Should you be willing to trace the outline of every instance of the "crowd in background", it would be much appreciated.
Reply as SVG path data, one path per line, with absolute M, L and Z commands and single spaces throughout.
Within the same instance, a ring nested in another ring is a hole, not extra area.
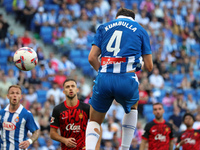
M 114 19 L 119 7 L 125 7 L 131 9 L 135 12 L 135 21 L 141 24 L 147 31 L 149 35 L 153 57 L 154 68 L 152 73 L 147 74 L 145 71 L 136 72 L 140 81 L 139 90 L 140 99 L 139 104 L 139 119 L 136 132 L 131 145 L 131 150 L 138 150 L 143 132 L 144 120 L 149 121 L 153 119 L 152 111 L 146 110 L 153 103 L 160 102 L 164 104 L 166 113 L 164 118 L 172 124 L 174 129 L 177 133 L 186 129 L 185 125 L 182 122 L 182 117 L 185 112 L 190 112 L 194 114 L 196 119 L 194 126 L 195 129 L 200 129 L 200 58 L 200 0 L 95 0 L 12 0 L 12 12 L 15 16 L 16 22 L 24 24 L 25 31 L 23 35 L 16 35 L 7 22 L 3 15 L 0 15 L 0 56 L 4 53 L 8 53 L 7 58 L 7 64 L 0 64 L 0 104 L 2 109 L 9 103 L 6 97 L 8 87 L 13 84 L 19 84 L 23 89 L 24 96 L 21 102 L 25 108 L 31 111 L 41 130 L 41 135 L 38 141 L 34 143 L 30 149 L 34 150 L 39 147 L 42 149 L 59 149 L 59 143 L 52 141 L 49 137 L 49 122 L 53 107 L 63 101 L 65 97 L 62 92 L 62 84 L 65 79 L 70 78 L 76 79 L 80 89 L 79 96 L 80 100 L 88 103 L 92 93 L 92 87 L 86 81 L 84 74 L 80 75 L 76 74 L 77 65 L 69 58 L 71 51 L 81 50 L 82 51 L 89 51 L 91 47 L 91 42 L 96 30 L 100 24 L 107 22 Z M 124 112 L 122 107 L 114 101 L 102 126 L 103 130 L 102 141 L 102 149 L 110 150 L 119 148 L 121 140 L 121 124 Z M 13 64 L 12 58 L 16 50 L 22 46 L 27 46 L 31 47 L 37 52 L 39 63 L 36 68 L 28 72 L 20 71 Z M 52 28 L 51 33 L 52 37 L 51 42 L 52 46 L 55 46 L 55 52 L 63 53 L 60 59 L 56 58 L 52 52 L 45 56 L 42 48 L 37 44 L 36 39 L 40 37 L 40 29 L 47 26 Z M 35 38 L 31 38 L 29 32 L 35 32 Z M 41 93 L 44 94 L 42 99 Z

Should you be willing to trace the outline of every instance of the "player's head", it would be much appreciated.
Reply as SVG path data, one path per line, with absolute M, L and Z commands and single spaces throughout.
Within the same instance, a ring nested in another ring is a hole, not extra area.
M 10 104 L 14 106 L 16 106 L 20 104 L 20 100 L 22 99 L 22 91 L 20 86 L 18 85 L 12 85 L 8 88 L 8 92 L 7 96 L 10 101 Z
M 77 84 L 75 80 L 73 79 L 68 79 L 64 81 L 63 86 L 63 93 L 66 95 L 66 99 L 67 97 L 70 101 L 71 100 L 75 97 L 77 96 L 77 92 L 80 90 L 77 88 Z
M 154 114 L 156 119 L 159 120 L 163 118 L 164 111 L 163 104 L 161 103 L 154 103 L 153 106 L 153 114 Z
M 121 15 L 123 16 L 132 17 L 134 20 L 135 18 L 135 14 L 132 10 L 124 8 L 121 7 L 118 11 L 116 15 L 116 18 Z
M 194 116 L 190 113 L 186 113 L 183 117 L 183 121 L 186 126 L 188 127 L 192 127 L 195 121 L 195 120 Z

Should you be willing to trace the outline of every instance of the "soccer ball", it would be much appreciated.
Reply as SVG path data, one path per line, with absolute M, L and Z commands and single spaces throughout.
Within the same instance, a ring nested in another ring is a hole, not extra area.
M 21 70 L 26 71 L 32 70 L 37 64 L 38 62 L 37 54 L 36 53 L 32 48 L 26 47 L 22 47 L 18 49 L 15 53 L 13 59 L 15 66 Z

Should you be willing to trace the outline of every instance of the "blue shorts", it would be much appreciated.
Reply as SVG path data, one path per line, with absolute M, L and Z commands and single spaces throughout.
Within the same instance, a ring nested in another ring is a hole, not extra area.
M 93 94 L 89 102 L 96 111 L 103 113 L 107 112 L 111 105 L 114 99 L 124 107 L 125 113 L 129 113 L 131 109 L 132 105 L 136 104 L 139 99 L 139 93 L 138 86 L 139 84 L 137 76 L 135 73 L 114 74 L 113 74 L 114 73 L 99 73 L 96 78 L 95 83 L 93 87 Z

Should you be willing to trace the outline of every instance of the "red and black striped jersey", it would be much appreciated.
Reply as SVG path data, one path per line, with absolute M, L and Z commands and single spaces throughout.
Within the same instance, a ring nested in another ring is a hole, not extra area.
M 66 144 L 61 143 L 61 146 L 62 150 L 79 150 L 84 148 L 85 146 L 85 133 L 87 124 L 89 117 L 89 108 L 90 108 L 88 104 L 83 103 L 78 100 L 77 105 L 72 107 L 67 106 L 66 101 L 56 106 L 53 111 L 51 120 L 50 127 L 57 128 L 57 129 L 60 128 L 61 137 L 62 136 L 68 138 L 70 138 L 71 137 L 76 139 L 77 147 L 75 148 L 70 148 L 65 145 Z
M 156 122 L 155 118 L 154 120 L 146 124 L 144 131 L 145 129 L 145 131 L 143 135 L 142 136 L 143 139 L 148 140 L 149 150 L 169 150 L 170 142 L 173 138 L 173 132 L 172 125 L 170 123 L 163 121 L 162 123 Z
M 179 135 L 177 143 L 178 143 L 183 140 L 186 142 L 182 145 L 182 150 L 200 150 L 200 130 L 189 129 L 183 132 Z

